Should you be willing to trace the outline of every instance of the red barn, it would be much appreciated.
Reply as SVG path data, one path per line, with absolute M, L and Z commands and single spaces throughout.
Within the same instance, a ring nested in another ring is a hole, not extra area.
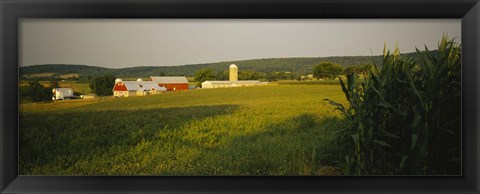
M 184 90 L 188 90 L 189 88 L 189 83 L 186 77 L 182 77 L 166 76 L 161 76 L 157 77 L 155 76 L 151 76 L 150 78 L 152 82 L 158 83 L 159 86 L 167 88 L 168 91 Z
M 149 81 L 143 81 L 140 79 L 136 81 L 122 81 L 122 80 L 118 78 L 115 80 L 115 84 L 113 89 L 113 93 L 115 97 L 116 97 L 141 96 L 151 94 L 158 94 L 168 90 L 164 87 L 160 87 L 155 82 Z

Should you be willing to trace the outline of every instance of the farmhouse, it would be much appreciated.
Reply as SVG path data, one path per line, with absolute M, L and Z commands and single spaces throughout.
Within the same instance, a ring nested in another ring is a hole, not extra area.
M 188 90 L 189 88 L 189 83 L 186 77 L 176 76 L 151 76 L 150 79 L 153 82 L 158 84 L 158 86 L 163 87 L 164 87 L 169 91 L 184 90 Z
M 164 87 L 160 87 L 157 83 L 150 81 L 144 81 L 141 79 L 136 80 L 138 81 L 124 81 L 118 78 L 115 81 L 115 86 L 114 84 L 113 92 L 115 97 L 141 96 L 145 95 L 154 94 L 158 94 L 168 90 Z
M 202 82 L 202 88 L 216 88 L 235 87 L 250 86 L 265 85 L 268 83 L 266 82 L 261 82 L 257 80 L 238 81 L 238 68 L 235 64 L 231 64 L 229 68 L 229 81 L 208 81 Z
M 53 90 L 52 88 L 53 97 L 52 95 L 52 100 L 61 100 L 73 98 L 76 97 L 73 94 L 73 89 L 71 88 L 54 88 Z

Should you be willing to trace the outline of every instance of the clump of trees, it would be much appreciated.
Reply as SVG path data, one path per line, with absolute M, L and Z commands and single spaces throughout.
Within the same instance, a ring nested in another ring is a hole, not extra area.
M 292 80 L 296 78 L 295 75 L 295 73 L 282 71 L 280 72 L 271 72 L 267 73 L 265 78 L 269 81 L 286 80 Z
M 372 71 L 373 65 L 371 64 L 362 64 L 364 65 L 349 66 L 345 68 L 343 73 L 346 75 L 348 75 L 354 73 L 358 75 L 366 75 L 371 69 Z
M 340 64 L 329 62 L 322 62 L 314 67 L 313 71 L 313 75 L 315 78 L 328 79 L 334 79 L 338 76 L 343 73 L 343 66 L 340 65 Z
M 51 101 L 52 99 L 52 87 L 44 87 L 40 82 L 36 80 L 28 81 L 28 85 L 24 87 L 20 87 L 19 92 L 20 99 L 21 101 L 40 102 Z
M 94 78 L 90 83 L 89 86 L 92 91 L 98 96 L 106 96 L 113 95 L 113 91 L 112 91 L 115 84 L 115 80 L 116 78 L 112 75 L 102 75 L 104 76 L 99 76 Z
M 195 73 L 194 81 L 198 83 L 197 84 L 196 86 L 201 88 L 201 83 L 205 81 L 211 80 L 215 80 L 215 76 L 213 70 L 208 68 L 207 69 L 203 69 Z
M 265 74 L 263 73 L 251 70 L 243 70 L 245 71 L 240 71 L 238 77 L 239 80 L 256 80 L 263 79 L 265 78 Z
M 225 71 L 218 71 L 215 75 L 215 79 L 218 80 L 229 80 L 229 71 L 227 70 L 223 70 Z
M 60 87 L 59 80 L 60 79 L 52 79 L 50 82 L 50 86 L 52 89 L 55 88 L 59 88 Z

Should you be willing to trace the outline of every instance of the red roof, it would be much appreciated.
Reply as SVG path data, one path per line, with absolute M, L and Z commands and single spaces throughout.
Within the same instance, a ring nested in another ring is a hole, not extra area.
M 121 82 L 117 83 L 116 83 L 113 89 L 113 91 L 128 91 L 126 85 Z

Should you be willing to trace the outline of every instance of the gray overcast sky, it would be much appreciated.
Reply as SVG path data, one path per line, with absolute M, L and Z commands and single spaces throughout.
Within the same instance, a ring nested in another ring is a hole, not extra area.
M 388 48 L 393 49 L 397 41 L 401 52 L 412 52 L 416 46 L 423 50 L 425 44 L 430 49 L 436 49 L 438 42 L 444 33 L 457 38 L 457 42 L 461 42 L 461 19 L 403 20 L 360 20 L 356 19 L 344 20 L 253 20 L 201 19 L 54 19 L 21 19 L 20 24 L 20 66 L 40 64 L 81 64 L 115 68 L 142 66 L 167 66 L 260 58 L 291 57 L 353 56 L 364 55 L 380 55 L 386 42 Z

